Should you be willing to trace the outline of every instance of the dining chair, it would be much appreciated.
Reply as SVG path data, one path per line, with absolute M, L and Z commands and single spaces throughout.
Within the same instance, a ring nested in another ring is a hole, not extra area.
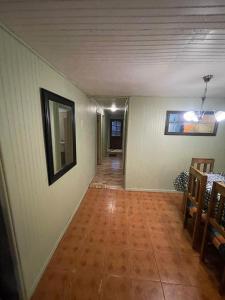
M 223 271 L 222 278 L 220 284 L 220 292 L 223 293 L 225 289 L 225 228 L 224 230 L 225 222 L 224 212 L 225 208 L 225 184 L 221 182 L 214 182 L 213 185 L 209 206 L 208 213 L 206 218 L 201 248 L 200 258 L 203 263 L 205 259 L 206 247 L 209 241 L 216 247 L 221 257 L 223 265 Z
M 191 162 L 191 166 L 195 167 L 197 170 L 201 170 L 199 171 L 210 173 L 208 172 L 213 172 L 214 164 L 215 160 L 211 158 L 192 158 Z
M 188 186 L 186 194 L 185 202 L 184 217 L 184 228 L 186 228 L 189 217 L 190 219 L 191 217 L 193 226 L 192 235 L 192 247 L 197 249 L 197 245 L 199 241 L 199 232 L 201 220 L 202 211 L 204 200 L 205 193 L 206 189 L 207 179 L 207 175 L 204 173 L 198 170 L 193 167 L 190 167 L 189 176 Z
M 191 162 L 191 166 L 195 168 L 200 171 L 208 173 L 211 172 L 213 172 L 215 159 L 209 158 L 192 158 Z M 187 195 L 187 191 L 184 191 L 183 197 L 182 208 L 183 212 L 184 212 L 186 200 Z

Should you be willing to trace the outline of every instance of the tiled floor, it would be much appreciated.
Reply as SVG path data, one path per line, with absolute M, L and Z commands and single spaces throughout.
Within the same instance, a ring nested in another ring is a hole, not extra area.
M 117 154 L 117 156 L 111 157 L 107 157 L 103 158 L 102 163 L 102 164 L 97 166 L 97 172 L 90 186 L 91 187 L 102 188 L 106 188 L 110 187 L 111 188 L 115 188 L 120 189 L 118 188 L 123 188 L 124 180 L 124 178 L 122 166 L 122 154 Z
M 65 235 L 56 251 L 33 296 L 33 300 L 140 300 L 214 300 L 221 299 L 217 292 L 217 283 L 204 265 L 200 265 L 198 254 L 192 250 L 188 235 L 183 231 L 180 212 L 181 200 L 181 194 L 168 193 L 127 192 L 122 190 L 89 188 Z

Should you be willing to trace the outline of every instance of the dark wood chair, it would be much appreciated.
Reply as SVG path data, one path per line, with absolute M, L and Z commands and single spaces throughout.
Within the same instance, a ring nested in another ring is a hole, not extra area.
M 191 165 L 192 166 L 198 170 L 202 171 L 203 172 L 210 173 L 208 172 L 213 172 L 214 164 L 215 160 L 210 158 L 192 158 Z
M 185 200 L 184 219 L 184 229 L 187 225 L 188 219 L 192 218 L 193 223 L 192 238 L 192 247 L 195 248 L 197 247 L 199 236 L 199 231 L 200 227 L 202 210 L 203 206 L 205 193 L 206 189 L 207 179 L 207 175 L 198 170 L 193 167 L 190 167 L 188 187 L 186 194 Z
M 221 263 L 224 264 L 222 277 L 220 285 L 220 292 L 224 294 L 225 286 L 225 228 L 224 230 L 225 222 L 224 216 L 225 204 L 225 184 L 221 182 L 214 182 L 213 185 L 207 216 L 206 220 L 201 247 L 200 259 L 204 262 L 205 257 L 206 247 L 209 240 L 211 241 L 213 245 L 217 248 L 221 256 Z
M 214 166 L 214 164 L 215 160 L 210 158 L 192 158 L 191 162 L 191 166 L 195 168 L 200 171 L 208 173 L 211 172 L 213 172 Z M 182 208 L 184 212 L 185 206 L 187 193 L 185 190 L 183 197 L 183 201 Z

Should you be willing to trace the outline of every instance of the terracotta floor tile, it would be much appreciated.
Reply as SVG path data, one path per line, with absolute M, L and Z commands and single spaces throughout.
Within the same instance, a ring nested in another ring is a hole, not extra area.
M 107 276 L 103 281 L 101 300 L 131 300 L 132 298 L 132 283 L 130 279 L 126 277 L 118 276 Z
M 133 280 L 132 283 L 132 300 L 164 300 L 164 297 L 161 283 L 147 280 Z
M 72 273 L 63 271 L 57 270 L 47 269 L 44 275 L 39 283 L 34 295 L 31 300 L 52 300 L 50 299 L 59 300 L 68 300 L 70 296 L 71 278 L 71 274 Z
M 151 234 L 154 233 L 152 234 L 163 233 L 167 234 L 169 233 L 168 226 L 167 228 L 166 224 L 159 222 L 152 222 L 154 223 L 149 223 L 148 226 L 149 230 Z
M 125 230 L 111 230 L 108 235 L 108 237 L 107 241 L 108 245 L 115 246 L 124 247 L 128 247 L 128 232 Z
M 101 272 L 96 272 L 96 270 L 88 269 L 81 269 L 73 276 L 71 285 L 70 296 L 69 300 L 98 300 L 100 299 L 100 295 L 102 284 L 102 282 L 103 276 Z
M 157 252 L 156 255 L 156 260 L 160 276 L 162 282 L 168 283 L 181 284 L 190 284 L 190 282 L 186 272 L 185 266 L 182 262 L 182 257 L 179 255 L 175 253 L 161 251 L 163 252 Z
M 130 254 L 128 250 L 120 247 L 110 247 L 106 250 L 105 261 L 105 272 L 112 275 L 129 275 L 130 271 L 129 258 Z
M 159 300 L 164 299 L 163 292 L 167 300 L 173 299 L 190 300 L 221 300 L 218 290 L 218 281 L 213 274 L 212 270 L 208 270 L 207 266 L 199 263 L 199 254 L 192 250 L 190 239 L 182 225 L 182 215 L 180 205 L 182 198 L 180 194 L 172 193 L 136 192 L 130 192 L 119 189 L 98 189 L 90 188 L 85 195 L 77 213 L 74 217 L 47 268 L 36 290 L 32 299 L 37 300 L 129 300 Z M 110 176 L 110 172 L 104 170 L 106 176 Z M 115 175 L 110 178 L 117 182 Z
M 63 270 L 74 271 L 77 269 L 79 261 L 81 254 L 81 250 L 82 246 L 71 246 L 73 245 L 70 246 L 57 248 L 49 264 L 49 267 L 53 269 Z
M 181 285 L 163 284 L 163 287 L 165 296 L 165 300 L 200 300 L 199 295 L 199 290 L 198 292 L 197 288 L 188 286 Z
M 149 232 L 148 231 L 140 230 L 130 230 L 128 236 L 128 238 L 129 248 L 133 249 L 146 250 L 152 250 L 152 246 Z
M 125 220 L 127 219 L 122 218 L 118 218 L 114 217 L 111 219 L 111 223 L 110 225 L 112 230 L 116 230 L 117 232 L 117 230 L 128 231 L 129 226 L 127 221 Z
M 143 222 L 139 223 L 141 222 L 129 222 L 129 228 L 132 230 L 146 230 L 147 226 L 147 224 Z
M 103 271 L 104 265 L 104 260 L 105 250 L 102 246 L 101 244 L 97 244 L 93 245 L 92 243 L 85 243 L 83 249 L 82 248 L 82 253 L 79 258 L 78 265 L 77 265 L 79 269 L 82 268 L 89 268 L 94 269 L 98 271 Z
M 199 257 L 195 256 L 186 255 L 182 255 L 182 261 L 185 267 L 186 273 L 189 279 L 191 285 L 195 286 L 201 289 L 201 290 L 205 290 L 207 288 L 209 291 L 218 290 L 218 283 L 207 270 L 206 266 L 200 263 L 199 262 Z
M 85 241 L 89 243 L 102 245 L 106 243 L 107 241 L 108 233 L 108 229 L 104 227 L 100 227 L 96 226 L 91 230 L 90 231 L 87 236 Z
M 123 188 L 124 178 L 122 164 L 123 164 L 122 159 L 122 155 L 118 155 L 115 157 L 105 157 L 103 160 L 101 165 L 97 165 L 97 171 L 96 175 L 92 181 L 90 187 L 97 187 L 103 185 L 109 186 L 113 186 L 119 188 Z
M 173 242 L 176 246 L 176 247 L 180 253 L 180 254 L 185 255 L 186 254 L 194 256 L 199 256 L 199 253 L 192 248 L 192 244 L 191 239 L 187 231 L 182 231 L 184 232 L 174 234 L 170 234 L 170 236 L 172 235 Z
M 95 227 L 101 228 L 108 227 L 110 224 L 111 219 L 110 216 L 100 215 L 97 216 L 93 219 L 91 224 L 91 228 L 97 228 Z
M 131 253 L 130 257 L 131 269 L 131 276 L 136 279 L 144 279 L 153 280 L 157 281 L 160 280 L 155 258 L 153 251 L 139 250 L 131 250 L 130 253 Z
M 65 235 L 64 235 L 62 240 L 60 246 L 65 247 L 71 247 L 73 245 L 79 245 L 86 237 L 89 230 L 90 229 L 85 228 L 85 230 L 77 228 L 75 229 L 69 228 Z
M 208 293 L 207 287 L 205 290 L 201 290 L 195 287 L 187 286 L 183 285 L 163 284 L 164 296 L 165 294 L 165 300 L 218 300 L 222 299 L 219 295 L 215 293 L 215 294 Z
M 168 233 L 164 232 L 151 232 L 151 242 L 155 251 L 157 252 L 160 251 L 178 251 L 175 246 L 172 239 L 169 235 Z

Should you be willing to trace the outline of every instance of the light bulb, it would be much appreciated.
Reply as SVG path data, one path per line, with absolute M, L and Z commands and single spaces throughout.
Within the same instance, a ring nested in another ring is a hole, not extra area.
M 115 112 L 117 109 L 116 105 L 114 104 L 112 104 L 111 109 L 112 112 Z
M 194 111 L 189 111 L 185 113 L 184 114 L 183 116 L 186 121 L 190 121 L 197 122 L 199 121 L 198 117 Z
M 219 122 L 225 120 L 225 111 L 218 111 L 216 112 L 215 113 L 215 117 L 218 123 Z

